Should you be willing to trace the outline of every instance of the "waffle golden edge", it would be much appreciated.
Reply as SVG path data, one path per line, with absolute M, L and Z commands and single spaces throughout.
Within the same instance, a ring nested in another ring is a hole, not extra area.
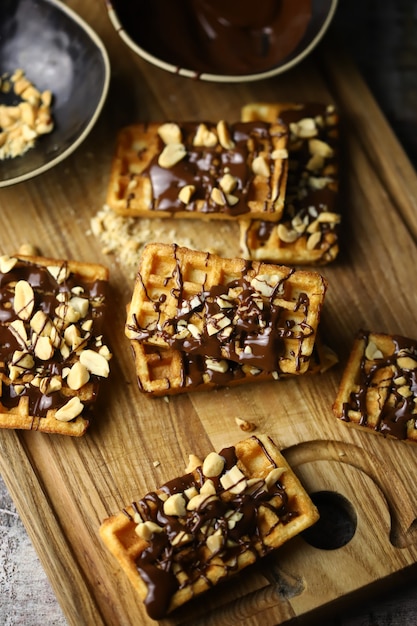
M 277 548 L 315 523 L 319 516 L 317 509 L 276 445 L 268 436 L 261 434 L 244 440 L 217 453 L 211 452 L 202 462 L 192 455 L 185 475 L 168 482 L 104 521 L 99 529 L 101 539 L 129 579 L 152 619 L 160 619 L 193 598 L 234 575 Z
M 88 428 L 101 381 L 109 376 L 110 349 L 103 343 L 103 323 L 106 306 L 106 296 L 109 273 L 105 266 L 75 261 L 25 255 L 1 255 L 0 260 L 0 316 L 1 349 L 0 354 L 0 428 L 32 430 L 72 436 L 82 436 Z
M 230 259 L 174 245 L 153 243 L 144 247 L 127 316 L 125 332 L 129 339 L 150 345 L 178 350 L 191 354 L 201 354 L 214 359 L 226 359 L 245 365 L 256 367 L 279 374 L 301 374 L 307 371 L 314 346 L 322 307 L 327 287 L 325 278 L 316 272 L 308 272 L 282 266 L 246 261 L 239 258 Z
M 234 219 L 242 215 L 276 221 L 282 216 L 287 176 L 287 129 L 279 122 L 269 123 L 261 121 L 228 123 L 222 120 L 217 123 L 207 122 L 190 122 L 140 123 L 120 129 L 117 139 L 115 153 L 112 161 L 106 201 L 115 212 L 127 217 L 162 217 L 220 219 Z
M 224 359 L 215 359 L 201 355 L 192 356 L 178 350 L 161 348 L 132 340 L 131 344 L 133 353 L 138 384 L 140 391 L 156 397 L 161 396 L 175 395 L 192 391 L 207 391 L 225 386 L 232 387 L 251 383 L 283 380 L 292 376 L 273 372 L 268 372 L 258 367 L 243 365 Z M 338 362 L 338 358 L 334 351 L 322 342 L 319 336 L 317 336 L 314 349 L 309 361 L 309 366 L 306 374 L 320 374 L 325 372 Z
M 273 224 L 262 220 L 253 220 L 244 215 L 240 220 L 240 244 L 244 258 L 296 265 L 324 265 L 336 259 L 339 251 L 339 225 L 341 218 L 338 202 L 339 180 L 339 117 L 334 105 L 321 103 L 267 103 L 259 102 L 245 105 L 241 112 L 241 119 L 246 122 L 260 120 L 271 122 L 281 120 L 289 131 L 288 148 L 289 156 L 287 186 L 283 213 L 278 223 Z
M 403 336 L 360 330 L 355 337 L 349 359 L 345 368 L 333 407 L 334 415 L 348 425 L 369 432 L 415 444 L 417 439 L 417 341 Z

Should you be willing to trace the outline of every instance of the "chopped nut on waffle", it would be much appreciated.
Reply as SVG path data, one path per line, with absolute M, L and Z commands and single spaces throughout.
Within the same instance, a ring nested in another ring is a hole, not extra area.
M 242 108 L 242 120 L 247 121 L 281 121 L 289 128 L 288 155 L 289 153 L 287 188 L 283 214 L 277 224 L 244 216 L 240 219 L 241 233 L 240 242 L 242 253 L 245 258 L 296 265 L 323 265 L 335 260 L 339 250 L 338 231 L 341 216 L 337 205 L 338 193 L 338 116 L 333 105 L 327 105 L 318 103 L 302 104 L 284 104 L 252 103 Z
M 137 124 L 122 129 L 118 136 L 116 150 L 112 163 L 106 203 L 115 211 L 126 216 L 153 217 L 169 217 L 219 219 L 234 219 L 242 215 L 276 221 L 282 216 L 287 174 L 287 131 L 280 122 L 239 122 L 232 124 L 221 121 L 216 124 L 198 122 Z
M 283 544 L 316 522 L 318 518 L 317 509 L 281 453 L 268 436 L 253 436 L 217 453 L 211 451 L 202 463 L 193 455 L 193 467 L 187 469 L 188 473 L 167 483 L 103 522 L 99 532 L 104 543 L 126 573 L 145 606 L 150 617 L 159 619 L 203 592 L 234 575 Z
M 325 280 L 319 273 L 302 271 L 282 266 L 221 257 L 172 245 L 148 244 L 143 251 L 126 323 L 126 335 L 132 340 L 218 359 L 225 359 L 279 374 L 300 374 L 307 371 L 314 344 L 327 285 Z
M 415 443 L 417 442 L 417 341 L 402 336 L 360 331 L 355 339 L 333 408 L 335 415 L 350 425 L 387 436 Z
M 111 353 L 102 340 L 108 270 L 100 265 L 23 255 L 10 256 L 2 255 L 0 261 L 0 428 L 35 430 L 75 436 L 83 435 L 89 424 L 92 408 L 97 396 L 100 381 L 108 376 Z
M 216 359 L 197 354 L 190 354 L 169 348 L 162 348 L 142 343 L 136 340 L 131 340 L 135 361 L 135 367 L 139 388 L 143 392 L 155 396 L 174 395 L 194 391 L 204 391 L 226 386 L 234 386 L 257 382 L 281 380 L 291 376 L 277 372 L 269 372 L 251 365 L 241 364 L 225 359 Z M 337 362 L 337 356 L 317 338 L 314 349 L 309 361 L 308 374 L 316 374 L 326 371 Z

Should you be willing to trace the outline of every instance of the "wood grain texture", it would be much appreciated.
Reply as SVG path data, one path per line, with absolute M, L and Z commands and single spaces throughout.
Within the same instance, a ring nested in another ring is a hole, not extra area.
M 417 177 L 375 103 L 349 60 L 324 47 L 288 74 L 256 84 L 218 85 L 192 81 L 162 72 L 134 57 L 111 28 L 103 2 L 67 2 L 96 29 L 108 48 L 112 67 L 111 91 L 101 117 L 85 143 L 63 163 L 35 180 L 2 190 L 0 197 L 0 240 L 2 252 L 10 254 L 25 240 L 42 246 L 42 254 L 105 263 L 111 270 L 111 310 L 105 331 L 114 354 L 110 378 L 99 399 L 96 420 L 84 438 L 76 440 L 33 433 L 0 432 L 0 469 L 70 624 L 87 625 L 151 624 L 127 581 L 101 545 L 97 531 L 102 519 L 183 470 L 191 452 L 202 456 L 242 439 L 234 417 L 245 417 L 274 438 L 310 491 L 337 491 L 352 504 L 358 521 L 355 536 L 346 546 L 333 551 L 314 549 L 300 537 L 234 582 L 206 596 L 203 604 L 192 603 L 165 624 L 283 624 L 294 617 L 309 617 L 315 610 L 330 608 L 334 602 L 353 597 L 373 585 L 384 585 L 417 562 L 415 527 L 417 496 L 414 489 L 417 448 L 350 429 L 333 418 L 331 407 L 355 331 L 360 327 L 417 337 L 415 280 L 410 271 L 417 263 L 415 202 Z M 241 106 L 253 100 L 334 100 L 340 108 L 343 122 L 342 204 L 343 208 L 342 252 L 336 263 L 321 270 L 329 283 L 321 325 L 326 339 L 339 355 L 340 365 L 320 376 L 170 398 L 169 402 L 142 396 L 137 387 L 130 348 L 123 332 L 126 305 L 132 292 L 132 281 L 114 258 L 104 255 L 97 240 L 89 232 L 89 220 L 103 205 L 116 132 L 123 125 L 139 120 L 192 119 L 238 119 Z

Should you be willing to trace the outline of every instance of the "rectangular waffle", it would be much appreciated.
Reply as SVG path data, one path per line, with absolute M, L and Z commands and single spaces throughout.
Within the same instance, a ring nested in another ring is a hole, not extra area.
M 278 223 L 271 223 L 264 220 L 252 220 L 243 215 L 240 221 L 240 242 L 242 253 L 245 258 L 295 265 L 324 265 L 334 260 L 339 252 L 338 237 L 338 226 L 340 222 L 340 212 L 337 206 L 339 165 L 338 160 L 338 116 L 333 105 L 328 105 L 317 103 L 301 104 L 279 103 L 252 103 L 242 108 L 242 119 L 247 122 L 259 120 L 271 122 L 281 120 L 289 129 L 288 153 L 289 157 L 286 195 L 283 213 Z
M 287 171 L 287 131 L 280 122 L 268 123 L 262 121 L 230 124 L 220 120 L 218 124 L 197 122 L 136 124 L 123 128 L 118 134 L 116 150 L 112 163 L 106 203 L 119 214 L 138 217 L 169 217 L 219 219 L 234 219 L 242 215 L 276 221 L 281 217 L 284 201 Z
M 316 522 L 319 514 L 304 488 L 275 444 L 266 435 L 257 435 L 241 441 L 234 446 L 224 449 L 218 454 L 212 452 L 204 460 L 187 469 L 188 473 L 167 483 L 103 522 L 99 530 L 102 541 L 127 575 L 145 606 L 150 617 L 157 620 L 210 588 L 238 573 L 254 562 L 277 548 Z
M 18 255 L 12 256 L 2 255 L 0 261 L 0 428 L 35 430 L 75 436 L 83 435 L 89 424 L 100 381 L 108 376 L 110 353 L 102 341 L 103 320 L 106 304 L 106 292 L 108 280 L 108 270 L 100 265 L 32 256 Z
M 174 395 L 194 391 L 205 391 L 221 387 L 243 385 L 255 382 L 281 380 L 290 376 L 276 372 L 269 372 L 262 369 L 247 365 L 242 365 L 226 359 L 214 359 L 200 355 L 192 355 L 177 350 L 148 345 L 135 340 L 131 341 L 135 362 L 135 367 L 139 388 L 143 392 L 155 396 Z M 323 344 L 317 336 L 314 349 L 309 361 L 308 374 L 315 374 L 325 372 L 337 362 L 337 357 L 332 350 Z
M 155 243 L 146 245 L 143 251 L 126 323 L 126 334 L 129 339 L 162 347 L 168 347 L 189 353 L 200 354 L 217 359 L 226 359 L 266 370 L 270 372 L 300 374 L 307 370 L 314 345 L 327 283 L 321 275 L 315 272 L 297 271 L 288 267 L 221 257 L 172 245 Z
M 414 443 L 417 443 L 417 388 L 416 384 L 417 364 L 417 341 L 400 336 L 366 331 L 360 331 L 355 339 L 349 359 L 344 372 L 333 408 L 335 415 L 348 424 L 372 432 Z

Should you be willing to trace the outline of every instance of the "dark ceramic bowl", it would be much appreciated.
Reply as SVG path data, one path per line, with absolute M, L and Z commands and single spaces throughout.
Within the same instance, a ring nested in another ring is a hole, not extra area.
M 0 188 L 31 178 L 51 168 L 64 159 L 77 148 L 91 130 L 103 106 L 108 90 L 110 75 L 110 68 L 107 53 L 101 41 L 92 29 L 74 12 L 57 0 L 0 0 L 0 74 L 11 74 L 18 68 L 23 69 L 28 79 L 41 91 L 48 89 L 53 93 L 52 113 L 54 121 L 54 131 L 38 138 L 34 146 L 22 156 L 0 160 Z
M 237 71 L 228 71 L 224 59 L 229 55 L 222 55 L 222 46 L 218 45 L 219 40 L 210 29 L 214 23 L 205 20 L 211 11 L 210 4 L 211 0 L 201 0 L 201 4 L 208 8 L 202 20 L 195 20 L 195 14 L 188 12 L 184 17 L 178 18 L 179 7 L 195 7 L 190 10 L 195 11 L 196 3 L 192 1 L 183 4 L 160 0 L 155 6 L 155 0 L 105 0 L 110 20 L 123 41 L 139 56 L 154 65 L 169 72 L 195 79 L 217 82 L 245 82 L 263 79 L 285 72 L 303 60 L 316 46 L 322 38 L 331 22 L 337 7 L 337 0 L 313 0 L 309 3 L 298 0 L 285 0 L 285 4 L 281 5 L 281 15 L 286 15 L 285 27 L 281 25 L 268 27 L 277 40 L 282 40 L 291 33 L 298 33 L 295 45 L 283 45 L 282 54 L 278 61 L 267 67 L 258 67 L 253 71 L 250 63 L 246 64 L 252 71 L 245 71 L 245 64 Z M 246 47 L 232 45 L 226 50 L 239 60 L 248 55 Z M 245 8 L 236 0 L 237 13 L 230 12 L 232 21 L 238 24 L 247 17 L 242 18 Z M 259 4 L 253 3 L 255 19 L 267 5 Z M 228 11 L 226 4 L 222 5 L 220 0 L 216 0 L 216 4 L 220 11 Z M 258 50 L 264 46 L 259 36 Z M 303 9 L 309 11 L 308 21 L 304 12 Z M 201 50 L 210 50 L 206 57 Z M 247 4 L 248 12 L 252 11 L 251 5 Z M 216 65 L 210 65 L 216 56 Z

